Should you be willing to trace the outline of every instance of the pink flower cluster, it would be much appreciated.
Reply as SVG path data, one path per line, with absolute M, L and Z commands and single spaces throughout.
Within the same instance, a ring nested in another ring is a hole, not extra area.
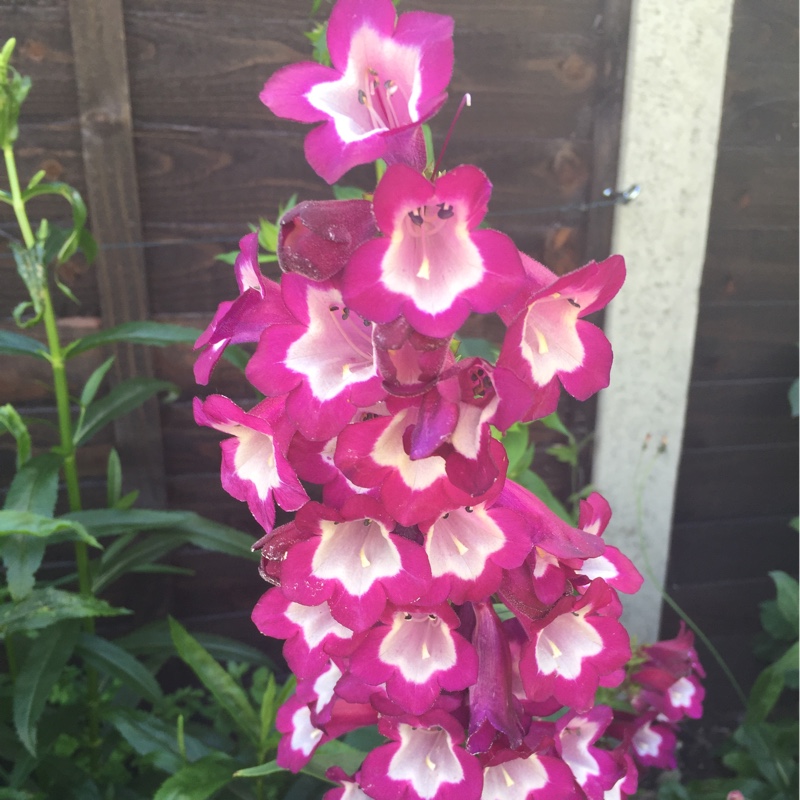
M 279 240 L 280 284 L 264 278 L 258 267 L 256 234 L 243 238 L 235 268 L 240 294 L 222 305 L 198 342 L 197 381 L 204 384 L 228 343 L 258 343 L 245 374 L 265 399 L 247 411 L 218 394 L 195 402 L 196 421 L 231 435 L 223 443 L 222 484 L 231 495 L 245 502 L 266 533 L 259 543 L 262 576 L 272 584 L 252 613 L 260 632 L 285 641 L 284 656 L 298 680 L 297 691 L 278 713 L 280 766 L 299 771 L 320 745 L 356 728 L 375 725 L 388 742 L 369 753 L 355 775 L 329 773 L 340 785 L 325 797 L 389 800 L 622 798 L 636 789 L 634 758 L 643 728 L 626 730 L 611 748 L 597 744 L 612 721 L 612 709 L 594 704 L 597 688 L 620 686 L 631 651 L 617 592 L 636 592 L 642 578 L 627 558 L 601 538 L 612 512 L 598 493 L 583 501 L 577 527 L 565 523 L 525 488 L 506 479 L 507 457 L 497 432 L 555 411 L 561 387 L 583 400 L 608 384 L 612 352 L 604 334 L 583 317 L 605 306 L 623 284 L 624 264 L 618 255 L 559 277 L 517 249 L 506 235 L 481 226 L 492 190 L 485 173 L 468 164 L 437 175 L 426 163 L 421 124 L 441 107 L 452 70 L 452 19 L 413 11 L 397 18 L 391 0 L 337 0 L 327 29 L 332 68 L 309 62 L 281 69 L 266 85 L 261 98 L 276 114 L 304 122 L 321 122 L 305 142 L 308 161 L 330 183 L 352 166 L 382 157 L 389 165 L 371 198 L 301 203 L 281 218 Z M 499 314 L 507 329 L 497 363 L 457 356 L 456 332 L 473 312 Z M 687 694 L 663 687 L 657 674 L 668 660 L 655 645 L 638 676 L 654 733 L 662 716 L 671 721 Z M 296 516 L 275 529 L 276 505 Z
M 608 734 L 620 740 L 629 741 L 634 759 L 640 766 L 676 769 L 677 724 L 686 718 L 699 719 L 702 715 L 702 707 L 705 691 L 699 679 L 706 676 L 694 646 L 694 635 L 681 623 L 680 633 L 674 639 L 660 642 L 641 648 L 641 663 L 637 664 L 626 682 L 622 693 L 628 701 L 631 710 L 615 710 L 613 721 L 609 727 Z

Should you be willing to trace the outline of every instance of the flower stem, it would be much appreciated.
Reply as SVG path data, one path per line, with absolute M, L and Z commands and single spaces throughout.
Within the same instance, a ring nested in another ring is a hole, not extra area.
M 59 335 L 56 317 L 48 284 L 45 280 L 41 288 L 42 312 L 49 354 L 48 359 L 51 365 L 56 403 L 61 453 L 63 457 L 62 469 L 67 491 L 69 511 L 80 511 L 82 507 L 71 416 L 69 392 L 64 354 Z M 31 250 L 36 246 L 36 240 L 28 216 L 21 190 L 12 146 L 8 144 L 3 148 L 5 164 L 12 198 L 12 206 L 26 247 Z M 89 740 L 93 750 L 99 740 L 99 725 L 97 713 L 99 695 L 97 672 L 86 666 Z M 75 558 L 81 595 L 88 597 L 93 595 L 87 543 L 75 541 Z M 89 634 L 94 633 L 94 619 L 88 616 L 84 621 L 84 628 Z

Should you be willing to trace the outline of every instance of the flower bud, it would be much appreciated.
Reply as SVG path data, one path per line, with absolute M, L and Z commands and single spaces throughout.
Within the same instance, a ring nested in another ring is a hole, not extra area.
M 284 272 L 293 272 L 315 281 L 327 280 L 345 267 L 354 251 L 363 243 L 379 234 L 372 212 L 371 203 L 366 200 L 352 199 L 347 200 L 305 201 L 288 210 L 280 220 L 277 251 L 280 268 Z

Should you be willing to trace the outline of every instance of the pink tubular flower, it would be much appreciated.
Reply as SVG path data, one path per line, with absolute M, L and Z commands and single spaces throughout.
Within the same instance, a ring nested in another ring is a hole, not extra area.
M 421 717 L 413 717 L 408 721 L 394 722 L 385 717 L 379 722 L 379 731 L 394 741 L 371 752 L 366 758 L 361 769 L 361 785 L 368 796 L 385 800 L 480 800 L 482 789 L 482 777 L 480 764 L 475 757 L 467 753 L 460 745 L 463 740 L 463 728 L 453 717 L 443 711 L 434 711 Z
M 352 167 L 382 158 L 391 163 L 402 161 L 421 170 L 425 165 L 424 146 L 420 126 L 437 112 L 444 103 L 453 65 L 452 17 L 423 12 L 408 12 L 397 18 L 392 0 L 338 0 L 330 16 L 327 41 L 333 69 L 309 61 L 287 66 L 271 77 L 260 95 L 262 101 L 278 116 L 306 123 L 323 122 L 308 135 L 305 142 L 306 158 L 314 170 L 329 183 L 334 183 Z
M 583 790 L 589 800 L 603 800 L 605 791 L 609 790 L 617 781 L 621 770 L 610 753 L 594 746 L 605 731 L 612 719 L 612 710 L 606 706 L 596 706 L 584 714 L 568 714 L 560 718 L 556 723 L 557 732 L 556 745 L 561 757 L 571 770 L 577 783 Z
M 523 647 L 520 670 L 527 695 L 531 700 L 541 701 L 553 696 L 561 703 L 582 712 L 591 708 L 598 685 L 611 685 L 603 679 L 615 675 L 630 658 L 631 652 L 628 634 L 618 620 L 606 615 L 608 606 L 616 599 L 612 591 L 601 579 L 594 580 L 583 597 L 566 597 L 559 601 L 550 613 L 537 625 L 530 642 Z M 624 677 L 620 674 L 618 683 Z
M 311 439 L 327 440 L 335 436 L 352 418 L 359 407 L 372 405 L 385 395 L 376 368 L 370 324 L 346 308 L 336 283 L 332 281 L 316 282 L 292 274 L 284 276 L 281 282 L 282 295 L 287 309 L 288 321 L 265 328 L 256 352 L 248 364 L 246 374 L 255 387 L 270 396 L 287 394 L 286 413 L 303 435 Z
M 348 650 L 352 645 L 353 631 L 338 623 L 332 616 L 326 602 L 313 606 L 307 606 L 291 601 L 276 587 L 265 593 L 257 603 L 252 614 L 253 623 L 263 635 L 286 640 L 283 653 L 290 668 L 300 678 L 316 678 L 329 668 L 331 653 Z
M 590 579 L 603 578 L 608 585 L 619 591 L 632 594 L 639 590 L 643 582 L 643 578 L 631 561 L 617 548 L 607 544 L 602 555 L 586 560 L 579 569 L 580 573 Z M 579 527 L 586 532 L 601 536 L 605 530 L 611 517 L 611 510 L 607 501 L 598 492 L 593 492 L 588 498 L 580 503 Z
M 484 788 L 480 800 L 582 800 L 584 796 L 576 786 L 574 778 L 568 766 L 557 757 L 535 753 L 526 756 L 507 753 L 504 760 L 492 759 L 491 765 L 484 767 Z
M 430 570 L 422 547 L 391 532 L 396 525 L 378 502 L 369 497 L 357 496 L 347 501 L 339 513 L 316 503 L 309 503 L 298 512 L 296 522 L 300 530 L 311 534 L 306 541 L 295 545 L 288 553 L 281 572 L 282 591 L 290 598 L 305 603 L 317 603 L 321 600 L 328 600 L 333 618 L 355 631 L 364 631 L 378 621 L 386 606 L 387 599 L 396 605 L 413 602 L 425 592 L 430 582 Z
M 516 307 L 502 309 L 501 315 L 509 326 L 498 361 L 498 373 L 507 372 L 512 378 L 521 379 L 529 386 L 534 398 L 523 419 L 528 420 L 543 417 L 555 411 L 558 400 L 558 381 L 575 399 L 584 400 L 608 385 L 612 356 L 610 344 L 600 329 L 580 318 L 604 307 L 616 294 L 624 280 L 626 270 L 621 256 L 613 256 L 602 262 L 594 262 L 554 280 L 543 288 L 536 288 L 521 311 L 515 314 Z M 523 257 L 523 263 L 530 275 L 532 258 Z M 541 279 L 542 266 L 537 264 L 537 278 Z
M 195 343 L 195 349 L 203 348 L 194 365 L 194 373 L 196 382 L 203 385 L 208 383 L 212 370 L 228 345 L 232 344 L 257 341 L 265 327 L 271 324 L 289 321 L 290 317 L 283 304 L 279 284 L 264 278 L 260 271 L 257 257 L 258 245 L 257 234 L 253 233 L 242 238 L 240 242 L 240 253 L 235 262 L 235 270 L 240 296 L 235 300 L 221 303 L 212 321 Z
M 385 684 L 388 697 L 408 714 L 421 714 L 431 709 L 441 691 L 459 691 L 474 683 L 477 675 L 477 658 L 474 648 L 455 630 L 461 622 L 448 604 L 434 606 L 389 608 L 383 617 L 382 624 L 372 629 L 351 656 L 350 671 L 364 682 L 373 686 Z
M 468 165 L 458 167 L 432 182 L 407 166 L 397 165 L 388 169 L 375 192 L 373 207 L 378 226 L 385 237 L 368 241 L 357 250 L 343 274 L 343 293 L 349 306 L 377 322 L 388 323 L 402 313 L 415 330 L 432 337 L 449 337 L 461 326 L 471 311 L 486 313 L 498 310 L 519 288 L 523 273 L 518 251 L 509 238 L 497 231 L 476 229 L 485 215 L 491 188 L 489 180 L 478 168 Z
M 283 402 L 281 398 L 264 401 L 249 412 L 244 411 L 226 397 L 214 395 L 203 401 L 195 397 L 194 413 L 197 424 L 208 426 L 232 435 L 231 439 L 224 440 L 220 445 L 223 453 L 221 476 L 223 488 L 236 499 L 246 501 L 252 514 L 267 532 L 271 531 L 275 520 L 275 501 L 286 511 L 296 511 L 308 498 L 297 477 L 286 458 L 286 450 L 291 433 L 283 422 Z

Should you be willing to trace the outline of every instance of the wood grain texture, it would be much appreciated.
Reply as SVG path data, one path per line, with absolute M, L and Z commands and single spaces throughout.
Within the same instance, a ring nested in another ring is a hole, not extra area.
M 675 523 L 721 520 L 732 520 L 765 516 L 783 515 L 788 519 L 797 513 L 798 463 L 798 447 L 796 441 L 781 445 L 687 449 L 683 451 L 676 492 Z M 740 556 L 747 557 L 741 541 L 738 546 Z
M 792 419 L 789 414 L 788 392 L 792 381 L 788 377 L 768 380 L 746 380 L 700 381 L 690 385 L 688 401 L 687 424 L 684 434 L 684 447 L 695 449 L 726 446 L 779 445 L 797 440 L 798 428 L 797 419 Z
M 84 160 L 92 218 L 92 229 L 100 245 L 129 244 L 141 241 L 137 183 L 132 141 L 132 128 L 121 2 L 111 0 L 100 5 L 84 0 L 70 0 L 69 6 L 80 110 Z M 154 507 L 164 503 L 163 460 L 157 404 L 150 401 L 114 423 L 121 458 L 128 466 L 127 479 L 140 490 L 143 504 Z M 106 327 L 147 318 L 149 314 L 143 257 L 138 247 L 99 251 L 97 267 L 102 318 Z M 151 359 L 148 349 L 122 344 L 114 348 L 117 357 L 113 370 L 117 382 L 133 377 L 152 375 Z

